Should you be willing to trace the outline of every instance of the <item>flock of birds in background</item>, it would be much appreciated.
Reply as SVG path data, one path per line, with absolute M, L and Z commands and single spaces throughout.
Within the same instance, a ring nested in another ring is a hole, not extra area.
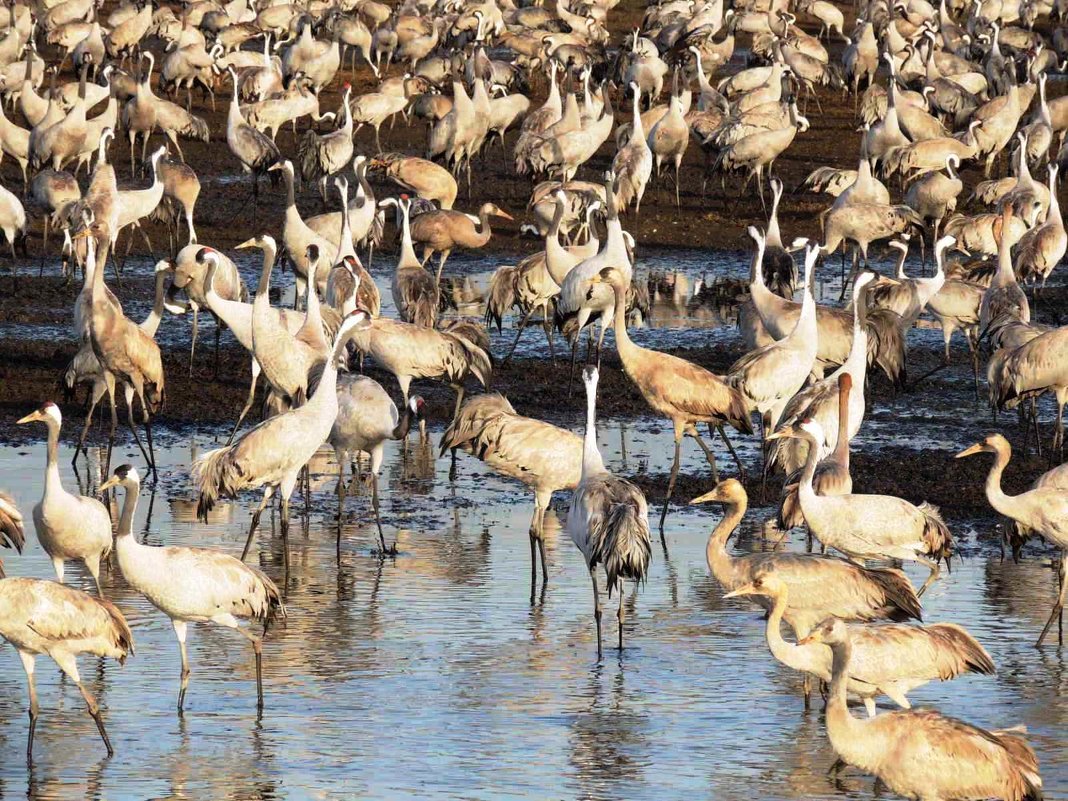
M 822 0 L 666 0 L 647 7 L 640 28 L 613 43 L 606 22 L 616 0 L 574 0 L 517 7 L 511 0 L 257 2 L 123 3 L 106 12 L 93 0 L 10 2 L 0 19 L 0 151 L 20 166 L 26 203 L 43 219 L 44 254 L 52 232 L 62 232 L 63 271 L 84 280 L 72 317 L 79 348 L 65 375 L 68 387 L 89 387 L 90 407 L 74 456 L 83 453 L 93 413 L 106 396 L 111 416 L 107 471 L 118 423 L 116 391 L 122 388 L 130 430 L 155 476 L 152 424 L 165 399 L 165 376 L 155 335 L 166 313 L 193 311 L 206 310 L 224 328 L 250 353 L 252 385 L 227 443 L 195 462 L 199 515 L 246 490 L 262 490 L 241 559 L 203 548 L 142 546 L 132 534 L 141 474 L 123 464 L 98 490 L 126 490 L 116 534 L 104 503 L 64 489 L 58 467 L 61 410 L 50 401 L 20 420 L 47 428 L 47 469 L 33 524 L 59 582 L 14 577 L 0 581 L 0 633 L 21 656 L 30 689 L 29 759 L 38 715 L 34 658 L 48 654 L 80 689 L 110 754 L 112 750 L 96 701 L 78 678 L 78 653 L 125 659 L 134 643 L 121 611 L 100 593 L 99 567 L 113 552 L 125 580 L 172 620 L 182 662 L 178 709 L 182 710 L 190 673 L 185 641 L 189 622 L 229 626 L 249 639 L 255 651 L 259 708 L 263 708 L 262 638 L 240 624 L 285 617 L 284 594 L 269 576 L 245 563 L 262 514 L 277 497 L 288 577 L 289 503 L 313 455 L 326 444 L 338 455 L 338 525 L 347 490 L 343 467 L 366 455 L 381 553 L 390 553 L 380 519 L 378 479 L 386 443 L 425 429 L 424 401 L 409 391 L 413 379 L 439 379 L 456 389 L 456 404 L 440 450 L 468 453 L 532 489 L 531 593 L 547 576 L 542 520 L 555 490 L 572 490 L 566 528 L 585 560 L 593 586 L 598 658 L 602 652 L 601 571 L 618 598 L 618 647 L 624 648 L 623 581 L 644 581 L 652 554 L 651 529 L 643 491 L 607 470 L 596 445 L 597 366 L 609 327 L 626 374 L 654 411 L 673 425 L 674 459 L 658 524 L 661 538 L 687 435 L 707 456 L 715 488 L 692 503 L 720 503 L 726 511 L 707 542 L 708 565 L 729 596 L 749 596 L 768 612 L 766 638 L 776 660 L 809 677 L 828 682 L 826 733 L 841 762 L 875 775 L 897 794 L 922 799 L 1040 798 L 1038 760 L 1021 731 L 986 731 L 933 711 L 910 710 L 907 693 L 924 683 L 995 670 L 985 649 L 959 625 L 919 625 L 921 596 L 953 554 L 953 535 L 934 507 L 889 496 L 852 494 L 848 444 L 864 422 L 867 370 L 876 365 L 897 385 L 904 380 L 907 332 L 925 311 L 942 326 L 947 364 L 953 332 L 965 333 L 978 390 L 982 357 L 993 408 L 1017 408 L 1038 442 L 1037 399 L 1051 392 L 1058 407 L 1050 457 L 1063 455 L 1063 408 L 1068 399 L 1068 329 L 1034 323 L 1024 284 L 1043 285 L 1068 246 L 1057 196 L 1058 166 L 1067 158 L 1068 98 L 1046 99 L 1047 74 L 1068 50 L 1061 0 L 856 1 L 856 24 L 847 36 L 842 9 Z M 672 179 L 679 204 L 680 169 L 691 143 L 704 154 L 704 178 L 740 176 L 739 198 L 753 181 L 771 206 L 766 230 L 749 228 L 756 252 L 739 323 L 749 351 L 723 375 L 631 341 L 627 324 L 649 308 L 622 215 L 639 213 L 649 182 Z M 587 330 L 585 435 L 518 414 L 502 394 L 489 393 L 494 365 L 486 329 L 474 321 L 440 319 L 445 265 L 452 250 L 484 247 L 504 209 L 487 201 L 472 215 L 453 208 L 474 161 L 513 132 L 514 168 L 535 180 L 527 211 L 545 249 L 493 275 L 486 322 L 518 312 L 517 341 L 531 320 L 543 323 L 551 355 L 557 329 L 569 340 L 573 382 L 582 333 Z M 209 139 L 209 124 L 192 112 L 194 90 L 212 103 L 224 76 L 231 91 L 225 141 L 257 199 L 261 179 L 284 182 L 288 198 L 282 227 L 238 246 L 262 251 L 261 277 L 251 302 L 233 260 L 197 240 L 193 216 L 201 184 L 179 141 Z M 804 184 L 835 199 L 821 217 L 824 242 L 783 241 L 777 216 L 783 190 L 773 166 L 810 124 L 797 105 L 820 104 L 819 89 L 850 91 L 864 131 L 856 171 L 820 166 Z M 725 428 L 750 436 L 757 412 L 765 477 L 786 475 L 776 523 L 784 532 L 801 525 L 835 555 L 778 551 L 736 556 L 726 546 L 748 510 L 743 483 L 719 475 L 712 445 L 717 435 L 746 475 Z M 993 509 L 1060 550 L 1059 593 L 1038 645 L 1060 617 L 1068 588 L 1068 467 L 1055 467 L 1019 496 L 1001 491 L 1010 445 L 995 433 L 957 455 L 992 454 L 986 493 Z M 174 256 L 156 264 L 154 309 L 140 324 L 128 318 L 103 278 L 108 263 L 152 222 L 165 224 Z M 356 250 L 374 251 L 390 212 L 401 244 L 390 288 L 399 319 L 382 318 L 379 292 Z M 818 306 L 812 291 L 817 261 L 852 249 L 850 304 Z M 380 127 L 399 114 L 427 125 L 426 157 L 382 152 Z M 0 186 L 0 224 L 14 259 L 25 246 L 28 215 L 17 193 Z M 344 83 L 338 109 L 320 109 L 320 92 L 361 57 L 379 84 L 361 95 Z M 339 374 L 352 348 L 398 380 L 402 405 L 369 377 Z M 294 309 L 272 306 L 268 288 L 281 252 L 297 277 Z M 119 189 L 108 147 L 125 132 L 132 178 L 147 170 L 148 188 Z M 24 544 L 23 518 L 8 496 L 0 495 L 0 528 L 9 547 Z M 868 247 L 878 241 L 899 249 L 896 275 L 879 276 L 867 269 Z M 983 165 L 987 178 L 972 188 L 980 213 L 958 213 L 965 164 Z M 331 211 L 306 218 L 296 204 L 297 177 L 315 186 Z M 933 277 L 906 276 L 905 257 L 912 242 L 933 251 Z M 63 585 L 64 564 L 82 561 L 96 583 L 96 597 Z M 918 593 L 901 569 L 866 566 L 872 560 L 916 561 L 930 571 Z M 607 174 L 576 177 L 606 145 L 615 151 Z M 263 422 L 243 429 L 262 376 L 266 389 Z M 373 128 L 377 155 L 357 154 L 353 136 L 363 125 Z M 380 174 L 404 193 L 377 201 L 368 174 Z M 750 65 L 738 71 L 731 62 L 739 35 L 748 41 Z M 297 147 L 287 158 L 275 140 L 288 122 Z M 844 41 L 840 65 L 829 55 L 822 36 Z M 528 89 L 547 81 L 548 99 L 533 108 Z M 870 718 L 850 714 L 847 698 L 861 698 Z M 629 106 L 629 120 L 618 126 L 612 98 Z M 875 715 L 880 695 L 903 709 Z M 488 392 L 464 399 L 469 378 Z M 999 157 L 1013 172 L 990 178 Z M 69 62 L 77 79 L 56 84 Z M 155 133 L 168 143 L 148 153 Z M 954 248 L 970 260 L 948 263 Z

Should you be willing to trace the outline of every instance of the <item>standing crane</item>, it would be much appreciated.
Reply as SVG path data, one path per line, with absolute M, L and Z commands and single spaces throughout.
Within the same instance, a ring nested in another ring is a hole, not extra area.
M 331 357 L 326 360 L 317 389 L 305 404 L 268 419 L 246 432 L 232 444 L 206 453 L 194 464 L 193 475 L 198 487 L 198 516 L 204 519 L 220 497 L 233 497 L 242 489 L 263 488 L 263 499 L 254 513 L 241 559 L 246 557 L 262 513 L 276 492 L 281 496 L 281 523 L 286 574 L 289 567 L 289 500 L 301 471 L 328 437 L 338 415 L 338 399 L 336 389 L 337 365 L 352 334 L 369 319 L 366 311 L 357 310 L 343 320 L 334 341 Z
M 740 473 L 744 472 L 723 429 L 724 422 L 743 433 L 752 433 L 751 420 L 745 398 L 723 378 L 677 356 L 642 348 L 631 340 L 627 331 L 625 315 L 627 285 L 621 272 L 614 267 L 607 267 L 590 279 L 590 284 L 607 283 L 612 289 L 615 297 L 614 316 L 616 344 L 625 372 L 653 409 L 671 420 L 674 433 L 674 458 L 659 526 L 662 543 L 664 539 L 664 523 L 680 466 L 681 445 L 684 435 L 692 436 L 704 452 L 712 468 L 713 481 L 719 483 L 714 454 L 699 435 L 696 426 L 702 422 L 707 424 L 711 435 L 714 426 L 731 450 Z
M 985 490 L 988 501 L 996 511 L 1012 519 L 1023 527 L 1037 533 L 1062 551 L 1058 572 L 1059 593 L 1051 614 L 1035 646 L 1041 647 L 1055 619 L 1059 619 L 1059 642 L 1063 643 L 1063 610 L 1068 594 L 1068 491 L 1052 487 L 1043 487 L 1011 496 L 1006 494 L 1001 487 L 1003 473 L 1011 458 L 1011 446 L 1001 434 L 993 434 L 957 454 L 956 459 L 982 453 L 990 453 L 996 456 L 986 480 Z
M 370 458 L 370 478 L 372 494 L 372 505 L 383 555 L 396 555 L 396 544 L 387 549 L 381 523 L 379 497 L 379 476 L 384 458 L 384 448 L 386 440 L 404 440 L 408 435 L 413 419 L 420 420 L 424 416 L 425 402 L 420 396 L 413 396 L 407 403 L 402 414 L 380 384 L 365 376 L 346 376 L 339 380 L 337 389 L 338 401 L 338 413 L 327 442 L 333 447 L 339 470 L 338 491 L 338 545 L 340 549 L 340 536 L 346 490 L 344 478 L 346 461 L 366 452 Z
M 277 146 L 271 139 L 248 124 L 241 113 L 236 72 L 231 68 L 230 73 L 233 84 L 233 93 L 228 114 L 226 140 L 231 151 L 240 163 L 244 172 L 251 175 L 253 180 L 253 197 L 258 199 L 258 179 L 274 165 L 281 162 L 282 158 Z
M 105 506 L 95 498 L 70 494 L 63 488 L 58 465 L 58 441 L 63 418 L 57 405 L 49 401 L 33 412 L 21 418 L 17 424 L 41 422 L 47 426 L 48 434 L 44 491 L 41 499 L 34 507 L 32 513 L 39 542 L 51 559 L 58 581 L 63 583 L 65 562 L 69 560 L 82 561 L 94 580 L 98 597 L 103 597 L 99 579 L 100 560 L 107 558 L 112 549 L 111 519 Z
M 593 585 L 598 654 L 598 660 L 602 657 L 601 619 L 602 615 L 596 570 L 600 564 L 606 573 L 609 598 L 613 589 L 619 593 L 618 620 L 618 644 L 622 652 L 624 623 L 623 580 L 630 578 L 639 583 L 646 578 L 651 554 L 651 544 L 646 500 L 641 490 L 629 481 L 612 475 L 605 467 L 596 442 L 596 400 L 598 372 L 594 366 L 585 366 L 583 376 L 587 397 L 587 416 L 583 447 L 580 479 L 571 501 L 566 526 L 572 540 L 582 553 Z
M 326 188 L 329 177 L 342 171 L 352 159 L 354 154 L 353 131 L 353 122 L 349 99 L 351 92 L 351 85 L 347 83 L 343 87 L 341 107 L 344 121 L 341 127 L 323 136 L 319 136 L 313 129 L 309 129 L 300 143 L 298 155 L 302 178 L 307 181 L 317 180 L 322 202 L 326 203 Z
M 815 420 L 804 420 L 775 432 L 770 438 L 803 438 L 808 442 L 809 448 L 799 486 L 799 499 L 802 512 L 813 535 L 828 547 L 834 548 L 854 560 L 877 559 L 898 559 L 916 561 L 928 567 L 930 574 L 918 593 L 922 595 L 939 574 L 939 561 L 944 558 L 948 564 L 953 548 L 953 538 L 936 508 L 926 503 L 917 506 L 894 496 L 869 494 L 865 495 L 818 496 L 813 485 L 813 478 L 824 441 L 823 427 Z
M 273 617 L 286 615 L 281 594 L 274 582 L 258 569 L 249 566 L 229 555 L 202 548 L 170 546 L 157 547 L 141 544 L 133 534 L 133 524 L 140 488 L 140 480 L 136 469 L 127 464 L 117 467 L 113 476 L 101 486 L 101 493 L 113 487 L 121 487 L 126 491 L 116 536 L 116 550 L 120 569 L 126 582 L 147 598 L 150 603 L 170 618 L 180 646 L 182 666 L 177 708 L 182 715 L 190 671 L 186 646 L 188 623 L 211 623 L 236 630 L 252 643 L 255 655 L 257 683 L 257 709 L 263 709 L 262 668 L 262 640 L 239 626 L 239 619 L 249 619 L 262 622 L 264 635 Z
M 0 636 L 12 645 L 18 653 L 27 677 L 30 704 L 26 762 L 32 764 L 33 742 L 39 711 L 35 680 L 35 660 L 38 655 L 48 655 L 78 688 L 95 723 L 109 755 L 114 754 L 96 699 L 82 683 L 76 662 L 78 654 L 85 653 L 117 659 L 121 665 L 134 649 L 132 633 L 121 611 L 111 602 L 55 582 L 30 578 L 7 578 L 0 581 Z
M 548 583 L 544 536 L 544 517 L 554 491 L 574 489 L 581 479 L 583 452 L 582 440 L 578 435 L 543 421 L 519 415 L 503 395 L 491 393 L 470 398 L 460 409 L 443 434 L 440 448 L 442 456 L 447 449 L 452 451 L 453 465 L 450 476 L 455 477 L 455 450 L 460 449 L 484 462 L 497 472 L 520 481 L 533 489 L 535 497 L 534 509 L 529 530 L 531 558 L 531 600 L 533 604 L 537 578 L 535 546 L 540 553 L 543 587 Z

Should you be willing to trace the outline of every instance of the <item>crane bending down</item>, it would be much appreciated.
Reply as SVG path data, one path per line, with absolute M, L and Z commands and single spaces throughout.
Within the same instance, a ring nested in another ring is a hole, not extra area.
M 863 699 L 869 718 L 876 715 L 875 697 L 885 695 L 904 709 L 912 708 L 906 693 L 931 681 L 947 681 L 969 671 L 993 676 L 995 667 L 988 653 L 963 627 L 954 624 L 942 623 L 929 626 L 900 624 L 852 625 L 850 631 L 855 644 L 854 661 L 849 674 L 849 692 Z M 784 579 L 773 571 L 758 571 L 751 582 L 727 594 L 725 598 L 741 596 L 765 596 L 773 605 L 766 624 L 766 639 L 772 656 L 788 667 L 830 682 L 832 658 L 829 648 L 819 644 L 801 645 L 787 642 L 781 635 L 781 623 L 789 601 L 789 588 Z
M 242 489 L 264 488 L 263 498 L 253 515 L 246 543 L 241 557 L 243 561 L 249 550 L 262 513 L 277 490 L 281 497 L 281 525 L 286 573 L 288 569 L 289 500 L 300 472 L 328 437 L 337 417 L 338 403 L 336 388 L 337 366 L 350 336 L 369 319 L 366 312 L 358 309 L 344 319 L 335 338 L 332 355 L 326 360 L 317 389 L 307 403 L 264 421 L 246 432 L 231 445 L 208 452 L 193 465 L 193 477 L 199 489 L 198 514 L 203 520 L 220 497 L 233 497 Z
M 1025 737 L 1015 731 L 987 731 L 931 710 L 905 710 L 885 713 L 868 720 L 855 719 L 848 710 L 847 697 L 854 652 L 853 638 L 844 622 L 830 618 L 798 644 L 804 646 L 820 642 L 829 646 L 832 653 L 832 678 L 826 713 L 827 732 L 832 746 L 842 760 L 880 778 L 893 792 L 909 798 L 936 799 L 978 799 L 997 798 L 1009 801 L 1040 801 L 1042 784 L 1037 757 Z
M 239 627 L 239 619 L 253 619 L 263 623 L 265 633 L 274 615 L 285 617 L 286 613 L 278 587 L 262 572 L 228 555 L 201 548 L 168 546 L 154 547 L 141 544 L 133 535 L 133 523 L 140 486 L 137 470 L 128 464 L 117 467 L 113 476 L 101 486 L 101 492 L 120 485 L 126 492 L 116 538 L 116 549 L 120 568 L 126 581 L 169 617 L 180 645 L 182 668 L 177 708 L 182 713 L 190 672 L 185 642 L 188 622 L 208 622 L 234 629 L 251 641 L 255 654 L 259 710 L 263 708 L 262 673 L 262 640 Z
M 123 663 L 128 653 L 134 653 L 132 633 L 120 610 L 110 602 L 55 582 L 29 578 L 0 579 L 0 635 L 17 650 L 27 677 L 30 704 L 27 761 L 32 762 L 33 741 L 39 710 L 35 681 L 35 658 L 40 655 L 48 655 L 78 687 L 110 756 L 114 753 L 95 698 L 81 682 L 76 659 L 79 653 L 89 653 L 102 657 L 111 657 Z
M 619 594 L 618 619 L 620 652 L 623 647 L 624 610 L 623 601 L 623 581 L 629 577 L 640 583 L 646 579 L 651 553 L 651 543 L 646 500 L 640 489 L 630 482 L 609 473 L 605 467 L 596 443 L 596 399 L 598 372 L 595 367 L 587 366 L 582 373 L 587 395 L 587 416 L 583 447 L 581 477 L 572 499 L 566 526 L 572 540 L 582 553 L 593 584 L 599 660 L 602 656 L 601 609 L 596 571 L 597 565 L 603 565 L 607 578 L 609 598 L 614 588 Z
M 455 478 L 455 455 L 458 448 L 484 462 L 497 472 L 523 482 L 534 491 L 535 501 L 529 532 L 531 559 L 531 600 L 532 604 L 537 581 L 536 546 L 540 554 L 543 586 L 548 582 L 544 537 L 544 516 L 555 490 L 575 489 L 581 479 L 583 452 L 583 439 L 576 434 L 543 421 L 518 415 L 505 397 L 497 392 L 472 397 L 462 406 L 441 437 L 441 455 L 448 449 L 452 451 L 453 463 L 450 478 Z

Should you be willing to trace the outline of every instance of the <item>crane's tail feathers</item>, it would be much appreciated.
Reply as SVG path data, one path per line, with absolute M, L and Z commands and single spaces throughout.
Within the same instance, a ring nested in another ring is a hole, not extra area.
M 207 514 L 212 510 L 219 499 L 224 497 L 231 498 L 244 486 L 243 477 L 239 469 L 230 458 L 234 446 L 226 446 L 208 452 L 195 462 L 192 468 L 192 477 L 198 488 L 199 494 L 197 506 L 197 517 L 207 523 Z
M 914 587 L 903 571 L 889 568 L 865 568 L 865 576 L 875 585 L 874 589 L 882 596 L 883 604 L 882 611 L 890 620 L 903 621 L 911 619 L 922 620 L 922 608 Z
M 298 147 L 298 159 L 302 180 L 309 181 L 316 180 L 322 176 L 318 156 L 318 136 L 314 130 L 309 129 L 302 138 Z
M 244 565 L 257 579 L 263 594 L 262 603 L 252 609 L 253 618 L 262 622 L 265 635 L 270 625 L 275 619 L 286 619 L 287 613 L 280 590 L 270 577 L 258 569 L 250 565 Z
M 651 556 L 651 541 L 648 522 L 640 513 L 636 505 L 630 502 L 620 502 L 612 505 L 602 519 L 598 530 L 591 533 L 591 541 L 598 543 L 597 558 L 604 566 L 608 579 L 607 584 L 610 594 L 620 579 L 645 580 Z
M 7 547 L 14 547 L 17 552 L 21 553 L 25 543 L 25 532 L 23 518 L 17 507 L 13 498 L 0 490 L 0 546 Z
M 119 664 L 124 664 L 127 654 L 135 654 L 134 642 L 132 632 L 123 614 L 115 604 L 104 598 L 95 599 L 104 609 L 110 618 L 112 626 L 111 632 L 112 638 L 112 646 L 122 653 L 118 658 Z
M 1017 797 L 1024 801 L 1039 801 L 1043 800 L 1042 781 L 1040 774 L 1038 758 L 1026 738 L 1026 727 L 1018 726 L 1010 729 L 993 730 L 989 733 L 1007 750 L 1014 767 L 1019 771 L 1020 778 L 1024 786 Z
M 501 331 L 503 317 L 516 303 L 515 281 L 518 274 L 518 267 L 506 265 L 498 268 L 491 278 L 486 302 L 485 325 L 495 324 L 499 332 Z
M 995 675 L 996 667 L 990 655 L 976 639 L 962 627 L 956 624 L 948 623 L 938 623 L 928 627 L 931 632 L 944 641 L 950 650 L 958 656 L 964 671 L 978 673 L 986 675 Z M 943 680 L 952 678 L 957 674 L 954 670 L 950 675 L 942 676 Z
M 937 559 L 949 558 L 953 553 L 954 540 L 937 507 L 925 502 L 920 505 L 919 509 L 925 519 L 924 529 L 922 538 L 928 549 L 927 553 Z

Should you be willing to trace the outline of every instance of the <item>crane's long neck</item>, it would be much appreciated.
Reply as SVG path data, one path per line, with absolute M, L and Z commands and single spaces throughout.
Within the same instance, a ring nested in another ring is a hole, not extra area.
M 863 382 L 867 359 L 867 344 L 866 309 L 863 285 L 854 288 L 853 307 L 853 340 L 844 366 L 845 370 L 857 381 Z
M 731 535 L 741 523 L 747 508 L 747 501 L 741 501 L 737 503 L 729 503 L 725 506 L 724 515 L 710 535 L 706 545 L 706 560 L 713 575 L 724 587 L 735 587 L 740 579 L 735 558 L 727 551 L 727 543 Z
M 832 655 L 832 677 L 826 711 L 826 724 L 832 741 L 849 742 L 851 737 L 858 737 L 863 734 L 856 729 L 864 725 L 853 717 L 848 710 L 847 698 L 848 682 L 848 668 L 852 655 L 852 646 L 849 640 L 831 645 Z
M 996 511 L 1009 517 L 1013 517 L 1012 513 L 1012 497 L 1007 495 L 1003 490 L 1001 484 L 1004 471 L 1010 459 L 1010 454 L 999 450 L 995 456 L 995 460 L 987 476 L 985 483 L 985 491 L 989 502 Z
M 316 334 L 322 331 L 322 321 L 320 303 L 316 285 L 316 279 L 318 271 L 319 259 L 309 265 L 309 275 L 306 287 L 306 313 L 303 326 Z
M 265 246 L 263 251 L 264 252 L 260 278 L 256 293 L 256 301 L 263 301 L 269 303 L 269 291 L 271 274 L 275 259 L 275 249 L 269 246 Z M 314 279 L 313 275 L 310 280 Z
M 766 235 L 766 242 L 778 247 L 782 247 L 782 242 L 780 228 L 777 213 L 781 196 L 781 192 L 775 191 L 773 186 L 773 203 L 768 223 L 768 227 Z
M 632 342 L 628 334 L 626 320 L 626 301 L 627 287 L 620 282 L 611 284 L 615 302 L 614 311 L 614 329 L 618 353 L 625 368 L 628 362 L 640 355 L 641 348 Z
M 833 460 L 844 467 L 848 473 L 850 452 L 849 447 L 849 405 L 850 389 L 840 389 L 839 394 L 838 421 L 838 427 L 836 444 L 832 456 Z
M 408 215 L 408 209 L 402 206 L 401 209 L 401 229 L 403 233 L 401 236 L 401 252 L 400 259 L 397 263 L 398 267 L 402 265 L 406 267 L 419 264 L 419 259 L 415 254 L 415 247 L 412 243 L 412 223 L 411 219 Z
M 636 143 L 645 141 L 645 137 L 639 107 L 640 91 L 634 93 L 632 108 L 632 124 L 631 141 Z
M 145 333 L 154 338 L 162 318 L 164 310 L 166 276 L 166 272 L 162 270 L 156 273 L 153 306 L 149 314 L 140 326 Z
M 287 213 L 291 211 L 298 214 L 300 213 L 296 211 L 295 196 L 294 177 L 290 170 L 282 168 L 286 189 L 286 194 L 287 200 L 286 205 Z
M 996 277 L 996 284 L 1001 287 L 1015 282 L 1015 275 L 1012 267 L 1010 232 L 1011 215 L 1005 214 L 1002 218 L 1002 226 L 998 252 L 998 269 Z
M 907 256 L 907 249 L 902 248 L 897 262 L 895 275 L 898 280 L 908 280 L 908 276 L 906 275 L 904 267 Z
M 584 477 L 605 472 L 604 464 L 596 442 L 596 395 L 597 389 L 596 382 L 586 382 L 587 400 L 587 417 L 584 438 L 581 476 Z
M 1052 220 L 1054 224 L 1063 228 L 1063 220 L 1061 217 L 1056 185 L 1056 173 L 1051 171 L 1049 174 L 1049 180 L 1048 184 L 1050 199 L 1049 208 L 1047 219 Z
M 129 544 L 137 543 L 135 539 L 132 535 L 133 531 L 133 524 L 139 493 L 137 489 L 126 488 L 126 492 L 120 519 L 117 530 L 116 536 L 117 540 L 124 540 Z
M 58 461 L 58 444 L 61 425 L 49 416 L 46 421 L 48 431 L 47 442 L 47 456 L 45 478 L 45 496 L 62 490 Z
M 794 669 L 809 672 L 820 672 L 816 649 L 822 647 L 817 645 L 800 645 L 786 641 L 782 636 L 781 627 L 788 604 L 788 592 L 784 589 L 772 596 L 772 607 L 766 623 L 765 638 L 773 657 L 781 663 Z
M 798 490 L 798 496 L 802 511 L 807 521 L 808 517 L 805 508 L 815 502 L 816 496 L 813 484 L 814 475 L 820 456 L 819 449 L 814 441 L 805 440 L 808 445 L 806 460 L 803 468 Z

